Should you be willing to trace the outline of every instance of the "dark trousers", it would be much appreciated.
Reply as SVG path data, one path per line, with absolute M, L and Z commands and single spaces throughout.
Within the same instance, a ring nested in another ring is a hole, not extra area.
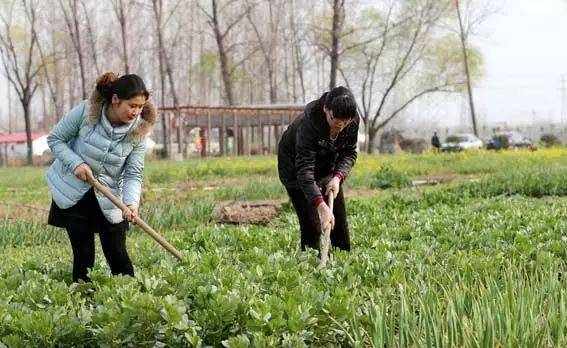
M 94 267 L 95 255 L 95 232 L 91 225 L 81 224 L 83 225 L 70 225 L 66 227 L 67 232 L 71 243 L 73 254 L 73 281 L 83 280 L 84 281 L 91 281 L 87 275 L 88 269 Z M 118 226 L 111 226 L 98 231 L 103 252 L 113 275 L 120 274 L 134 276 L 134 270 L 130 259 L 126 249 L 126 231 Z
M 307 200 L 303 191 L 299 188 L 286 188 L 291 201 L 298 217 L 300 227 L 301 241 L 301 249 L 304 250 L 308 247 L 316 249 L 319 249 L 321 230 L 318 214 L 312 203 Z M 331 246 L 348 251 L 350 250 L 350 241 L 344 196 L 342 187 L 334 201 L 333 214 L 335 218 L 335 225 L 331 233 Z
M 66 229 L 71 243 L 73 255 L 73 281 L 81 280 L 86 281 L 90 280 L 87 275 L 88 269 L 93 267 L 95 258 L 95 235 L 98 231 L 103 252 L 113 274 L 134 275 L 133 267 L 126 249 L 126 232 L 130 226 L 126 220 L 112 225 L 105 217 L 100 208 L 93 189 L 90 189 L 75 206 L 65 209 L 61 209 L 52 201 L 48 219 L 48 224 Z

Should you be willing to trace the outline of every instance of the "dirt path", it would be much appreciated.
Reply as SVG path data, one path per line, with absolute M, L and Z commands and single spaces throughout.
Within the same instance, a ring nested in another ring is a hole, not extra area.
M 49 210 L 44 206 L 37 206 L 28 204 L 12 203 L 4 203 L 0 202 L 0 219 L 20 220 L 35 221 L 47 221 L 47 217 Z

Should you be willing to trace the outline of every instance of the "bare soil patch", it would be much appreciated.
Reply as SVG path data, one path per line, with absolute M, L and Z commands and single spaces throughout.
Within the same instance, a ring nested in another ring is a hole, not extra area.
M 266 225 L 279 215 L 282 205 L 284 201 L 256 201 L 254 202 L 227 202 L 219 204 L 214 211 L 214 216 L 216 220 L 222 223 L 243 224 L 251 224 Z
M 49 211 L 50 210 L 43 206 L 36 206 L 27 204 L 11 203 L 0 203 L 0 219 L 18 220 L 33 221 L 47 221 L 47 216 Z

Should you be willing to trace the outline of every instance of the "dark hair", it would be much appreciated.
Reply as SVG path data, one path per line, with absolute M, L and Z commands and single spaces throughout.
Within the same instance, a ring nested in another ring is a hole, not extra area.
M 343 86 L 339 86 L 334 88 L 327 93 L 324 101 L 324 105 L 328 110 L 332 111 L 334 118 L 345 119 L 349 119 L 357 117 L 357 105 L 354 97 L 350 90 Z
M 144 81 L 136 74 L 131 74 L 123 75 L 119 77 L 112 72 L 107 72 L 99 77 L 96 82 L 96 89 L 98 92 L 107 103 L 110 103 L 114 94 L 116 94 L 119 99 L 129 99 L 138 96 L 144 96 L 147 100 L 149 97 L 149 93 L 146 88 Z

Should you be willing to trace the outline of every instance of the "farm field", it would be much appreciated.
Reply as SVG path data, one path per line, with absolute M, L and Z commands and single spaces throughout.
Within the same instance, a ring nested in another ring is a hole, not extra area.
M 316 251 L 299 252 L 298 222 L 277 176 L 276 157 L 246 157 L 168 162 L 147 162 L 141 217 L 184 253 L 185 260 L 179 263 L 139 229 L 131 228 L 127 246 L 136 271 L 136 278 L 111 276 L 97 241 L 97 258 L 90 284 L 71 284 L 71 249 L 65 231 L 45 225 L 50 198 L 43 176 L 45 168 L 0 168 L 0 347 L 102 346 L 163 347 L 208 346 L 244 347 L 255 346 L 490 347 L 567 346 L 567 148 L 554 148 L 535 151 L 484 152 L 412 155 L 362 155 L 345 185 L 353 251 L 349 253 L 335 251 L 327 269 L 317 270 Z M 226 201 L 283 201 L 281 214 L 266 225 L 238 225 L 217 223 L 213 215 L 216 206 Z

